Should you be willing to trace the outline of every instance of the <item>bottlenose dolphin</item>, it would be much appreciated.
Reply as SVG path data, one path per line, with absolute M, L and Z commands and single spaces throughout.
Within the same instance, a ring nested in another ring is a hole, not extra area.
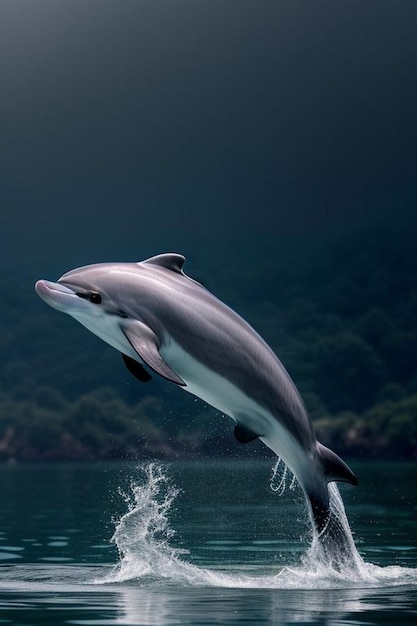
M 329 481 L 343 481 L 356 485 L 357 479 L 348 466 L 333 452 L 317 441 L 307 410 L 292 380 L 277 356 L 251 326 L 204 287 L 183 273 L 184 256 L 167 252 L 138 263 L 103 263 L 86 266 L 67 272 L 55 283 L 39 279 L 35 287 L 40 297 L 51 306 L 72 316 L 88 329 L 122 353 L 125 363 L 132 374 L 142 381 L 150 380 L 149 370 L 200 398 L 234 420 L 235 424 L 234 435 L 239 442 L 247 443 L 258 438 L 283 460 L 296 477 L 306 496 L 317 531 L 322 534 L 331 516 L 328 487 Z

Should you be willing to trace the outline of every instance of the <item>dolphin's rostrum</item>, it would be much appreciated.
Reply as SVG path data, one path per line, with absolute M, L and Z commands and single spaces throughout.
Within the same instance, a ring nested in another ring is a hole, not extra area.
M 307 498 L 318 533 L 322 533 L 330 516 L 328 481 L 343 481 L 357 485 L 357 479 L 345 463 L 334 453 L 317 441 L 305 406 L 295 386 L 279 359 L 249 324 L 197 282 L 183 273 L 184 256 L 168 252 L 137 263 L 102 263 L 78 268 L 63 275 L 56 284 L 43 280 L 36 282 L 36 291 L 49 305 L 72 316 L 92 332 L 121 352 L 129 371 L 141 381 L 149 380 L 150 376 L 146 368 L 204 400 L 235 421 L 235 436 L 239 442 L 246 443 L 259 438 L 285 462 L 298 480 Z

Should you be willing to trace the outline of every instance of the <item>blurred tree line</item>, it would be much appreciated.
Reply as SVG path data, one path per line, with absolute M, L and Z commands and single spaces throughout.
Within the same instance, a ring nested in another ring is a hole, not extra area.
M 343 456 L 413 458 L 417 456 L 417 263 L 411 235 L 373 232 L 350 238 L 344 244 L 303 240 L 281 242 L 272 248 L 192 257 L 185 269 L 249 321 L 278 354 L 300 390 L 313 419 L 319 439 Z M 2 331 L 0 335 L 0 460 L 38 460 L 166 457 L 196 455 L 265 453 L 263 446 L 241 446 L 233 440 L 232 423 L 195 398 L 156 378 L 143 385 L 130 376 L 117 353 L 70 318 L 48 308 L 34 293 L 33 284 L 38 277 L 18 272 L 0 275 Z

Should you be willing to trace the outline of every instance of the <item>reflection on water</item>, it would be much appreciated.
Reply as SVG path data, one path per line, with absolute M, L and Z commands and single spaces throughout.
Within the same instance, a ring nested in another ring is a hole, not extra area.
M 280 498 L 269 489 L 270 467 L 269 463 L 174 464 L 163 474 L 169 478 L 155 490 L 132 465 L 25 466 L 0 468 L 0 487 L 4 498 L 0 518 L 0 621 L 26 625 L 39 623 L 185 625 L 226 624 L 283 624 L 304 623 L 325 625 L 377 623 L 392 624 L 412 623 L 417 613 L 417 581 L 416 512 L 417 508 L 416 465 L 370 465 L 355 467 L 362 480 L 360 489 L 344 489 L 343 494 L 359 550 L 367 563 L 361 579 L 306 565 L 302 558 L 308 548 L 309 531 L 302 497 L 291 491 Z
M 154 626 L 170 624 L 203 625 L 216 623 L 225 624 L 287 624 L 300 623 L 337 625 L 342 622 L 354 624 L 373 623 L 396 624 L 411 623 L 410 617 L 417 611 L 416 588 L 412 585 L 387 588 L 366 588 L 302 589 L 243 589 L 199 586 L 187 587 L 163 583 L 93 585 L 91 581 L 106 573 L 104 566 L 88 567 L 67 566 L 59 568 L 57 573 L 28 566 L 23 566 L 13 573 L 17 580 L 1 581 L 0 618 L 10 617 L 15 624 L 18 615 L 24 624 L 42 624 L 43 612 L 53 610 L 54 623 L 65 623 L 90 625 L 101 624 L 140 624 Z M 40 574 L 40 580 L 35 580 Z
M 308 593 L 300 590 L 289 593 L 284 590 L 269 591 L 263 590 L 253 590 L 249 591 L 216 589 L 209 592 L 193 589 L 183 593 L 179 599 L 175 593 L 164 591 L 159 594 L 136 589 L 126 589 L 119 597 L 119 615 L 116 619 L 117 624 L 134 624 L 140 615 L 140 623 L 154 626 L 166 624 L 212 624 L 214 615 L 217 622 L 223 624 L 277 624 L 290 623 L 336 624 L 342 622 L 357 623 L 365 618 L 367 623 L 381 620 L 381 611 L 389 605 L 393 624 L 399 624 L 404 617 L 402 611 L 416 609 L 416 604 L 406 600 L 404 591 L 397 591 L 387 594 L 372 590 L 334 590 L 329 599 L 329 593 L 321 590 Z

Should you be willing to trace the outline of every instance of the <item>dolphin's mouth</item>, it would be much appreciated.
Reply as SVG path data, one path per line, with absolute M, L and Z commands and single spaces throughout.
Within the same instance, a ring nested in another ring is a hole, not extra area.
M 61 284 L 45 280 L 38 280 L 35 285 L 35 289 L 38 295 L 48 304 L 53 307 L 66 312 L 69 308 L 73 308 L 75 303 L 82 302 L 77 296 L 76 292 L 68 287 Z
M 61 284 L 41 279 L 35 285 L 35 289 L 38 294 L 42 297 L 45 295 L 51 294 L 52 292 L 56 292 L 65 293 L 69 295 L 75 295 L 75 292 L 71 289 Z

